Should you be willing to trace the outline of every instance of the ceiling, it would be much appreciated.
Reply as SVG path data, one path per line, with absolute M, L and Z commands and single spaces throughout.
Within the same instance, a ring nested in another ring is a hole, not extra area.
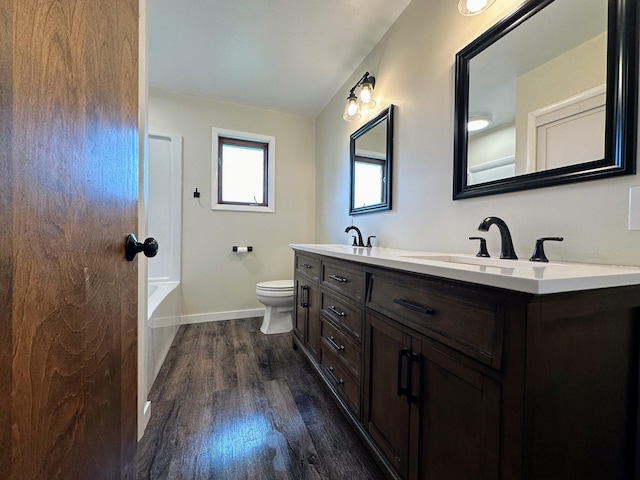
M 354 72 L 411 0 L 148 0 L 149 51 L 149 86 L 226 101 L 307 116 L 316 117 Z

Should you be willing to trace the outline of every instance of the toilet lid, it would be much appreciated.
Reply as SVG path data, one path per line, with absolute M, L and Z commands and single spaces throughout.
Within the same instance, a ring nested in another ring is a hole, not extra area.
M 293 290 L 294 286 L 293 280 L 276 280 L 272 281 L 259 282 L 256 286 L 260 290 L 272 291 Z

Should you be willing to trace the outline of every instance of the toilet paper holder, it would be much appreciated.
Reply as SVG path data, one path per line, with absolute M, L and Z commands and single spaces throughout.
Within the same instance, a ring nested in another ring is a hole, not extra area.
M 246 252 L 251 252 L 253 251 L 253 247 L 251 246 L 241 247 L 237 246 L 233 246 L 232 249 L 233 252 L 245 253 Z

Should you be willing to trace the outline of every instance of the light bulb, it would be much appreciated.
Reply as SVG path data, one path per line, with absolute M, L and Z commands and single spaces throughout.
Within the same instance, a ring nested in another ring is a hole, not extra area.
M 354 99 L 349 99 L 347 109 L 347 113 L 351 116 L 355 115 L 357 113 L 358 109 L 357 101 Z
M 366 104 L 370 102 L 372 98 L 371 86 L 368 84 L 363 84 L 362 87 L 360 94 L 361 101 Z
M 358 101 L 357 97 L 351 92 L 348 98 L 347 97 L 347 102 L 344 109 L 343 118 L 346 121 L 352 121 L 359 120 L 361 117 Z

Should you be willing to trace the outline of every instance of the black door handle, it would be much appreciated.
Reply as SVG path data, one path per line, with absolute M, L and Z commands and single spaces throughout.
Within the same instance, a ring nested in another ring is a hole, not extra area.
M 139 252 L 143 252 L 145 256 L 150 257 L 156 256 L 158 252 L 158 242 L 154 238 L 150 237 L 145 240 L 144 243 L 138 242 L 134 234 L 129 234 L 125 240 L 125 256 L 128 261 L 132 261 Z

